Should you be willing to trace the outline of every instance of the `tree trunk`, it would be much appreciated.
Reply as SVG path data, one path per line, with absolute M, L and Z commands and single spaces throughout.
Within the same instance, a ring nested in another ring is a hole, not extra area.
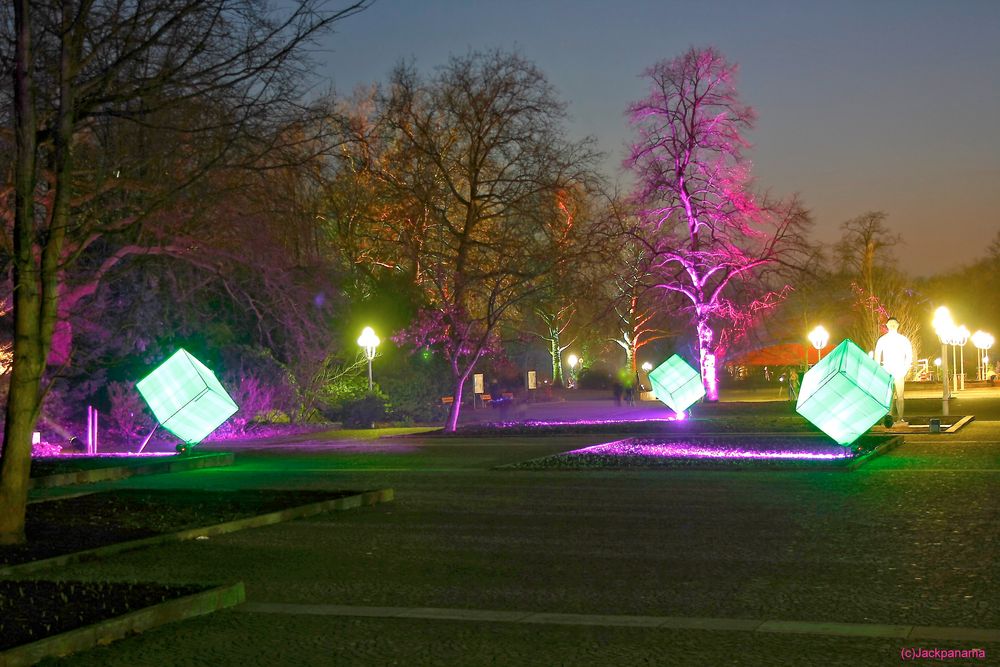
M 16 41 L 14 83 L 14 112 L 16 141 L 13 281 L 15 286 L 13 302 L 14 336 L 12 372 L 6 410 L 3 449 L 0 455 L 0 543 L 9 544 L 25 541 L 24 524 L 31 456 L 31 437 L 38 411 L 39 391 L 44 360 L 39 338 L 42 305 L 39 276 L 34 254 L 34 213 L 36 133 L 33 94 L 33 76 L 29 0 L 17 0 L 14 8 Z
M 15 335 L 14 355 L 15 361 L 11 376 L 4 431 L 4 444 L 0 462 L 0 544 L 13 544 L 25 541 L 24 527 L 31 457 L 31 440 L 38 413 L 40 381 L 43 367 L 36 342 L 32 336 Z M 24 309 L 23 298 L 16 298 L 15 303 L 16 332 L 23 328 L 16 324 L 37 322 L 30 308 Z
M 550 330 L 550 336 L 549 338 L 550 348 L 549 352 L 552 360 L 552 382 L 553 386 L 563 386 L 563 372 L 560 345 L 559 331 L 555 330 Z
M 460 412 L 463 392 L 464 388 L 464 384 L 468 377 L 468 373 L 460 375 L 457 379 L 452 395 L 453 399 L 449 412 L 449 414 L 445 428 L 445 432 L 454 433 L 457 429 L 457 424 Z
M 705 316 L 699 315 L 697 323 L 697 330 L 699 349 L 699 360 L 701 376 L 706 393 L 706 401 L 715 402 L 719 401 L 717 380 L 716 359 L 712 345 L 713 332 Z

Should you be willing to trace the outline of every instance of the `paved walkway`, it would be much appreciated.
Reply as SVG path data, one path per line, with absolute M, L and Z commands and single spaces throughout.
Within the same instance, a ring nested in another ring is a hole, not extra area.
M 296 443 L 298 448 L 242 452 L 235 467 L 128 480 L 118 485 L 181 488 L 396 488 L 394 503 L 129 554 L 66 569 L 65 577 L 217 582 L 245 580 L 249 602 L 241 608 L 155 630 L 61 661 L 67 665 L 486 665 L 892 665 L 915 650 L 984 651 L 949 664 L 1000 664 L 1000 571 L 996 563 L 1000 548 L 1000 422 L 976 421 L 955 435 L 908 435 L 906 444 L 855 472 L 555 471 L 497 471 L 497 466 L 602 441 L 602 435 L 550 438 L 328 440 Z

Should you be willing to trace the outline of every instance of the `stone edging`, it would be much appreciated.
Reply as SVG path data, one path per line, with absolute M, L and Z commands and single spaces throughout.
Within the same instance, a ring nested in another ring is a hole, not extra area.
M 865 464 L 872 459 L 885 454 L 904 443 L 904 438 L 900 435 L 889 438 L 886 442 L 880 444 L 862 456 L 857 458 L 842 469 L 846 471 L 853 471 Z
M 180 456 L 164 457 L 164 459 L 138 465 L 103 467 L 31 478 L 28 485 L 29 490 L 124 479 L 132 476 L 180 472 L 213 467 L 220 467 L 232 465 L 235 459 L 234 454 L 229 452 L 214 452 Z
M 331 511 L 338 511 L 390 501 L 394 498 L 394 489 L 386 488 L 318 502 L 203 527 L 192 528 L 135 540 L 111 544 L 95 548 L 30 562 L 0 567 L 0 576 L 24 575 L 55 567 L 60 567 L 75 563 L 148 547 L 198 538 L 224 534 L 246 529 L 276 524 L 286 521 Z
M 879 637 L 917 641 L 924 640 L 978 642 L 1000 642 L 1000 629 L 912 625 L 903 623 L 895 624 L 794 621 L 758 619 L 622 615 L 536 612 L 501 610 L 421 607 L 384 607 L 317 604 L 273 603 L 251 602 L 240 608 L 239 612 L 290 615 L 344 616 L 380 618 L 442 620 L 502 623 L 591 626 L 660 628 L 667 629 L 694 629 L 735 632 L 801 634 L 852 637 Z
M 57 657 L 92 648 L 99 644 L 106 644 L 131 634 L 138 633 L 165 624 L 211 613 L 218 610 L 238 605 L 245 601 L 245 589 L 242 581 L 147 607 L 119 616 L 0 652 L 0 667 L 16 667 L 32 665 L 46 658 Z

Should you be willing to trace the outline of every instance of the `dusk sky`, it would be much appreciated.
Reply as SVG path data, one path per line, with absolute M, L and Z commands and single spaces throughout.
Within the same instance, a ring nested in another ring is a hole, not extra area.
M 602 166 L 611 180 L 627 181 L 620 168 L 629 134 L 623 109 L 646 92 L 641 72 L 657 60 L 673 58 L 692 46 L 714 46 L 740 66 L 739 91 L 758 113 L 757 127 L 750 137 L 757 187 L 782 195 L 798 192 L 816 220 L 815 238 L 826 243 L 837 239 L 842 221 L 870 210 L 885 210 L 890 226 L 907 238 L 897 253 L 905 270 L 916 276 L 937 273 L 983 257 L 1000 224 L 1000 0 L 739 1 L 715 2 L 556 0 L 521 1 L 377 0 L 370 9 L 341 23 L 319 57 L 323 79 L 344 94 L 361 84 L 383 81 L 400 58 L 414 58 L 420 71 L 429 72 L 453 54 L 495 48 L 515 51 L 538 64 L 568 104 L 573 135 L 593 135 L 607 156 Z

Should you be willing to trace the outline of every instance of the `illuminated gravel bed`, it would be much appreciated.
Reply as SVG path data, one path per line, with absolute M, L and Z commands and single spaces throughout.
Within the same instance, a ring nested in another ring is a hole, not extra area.
M 654 468 L 789 468 L 844 467 L 868 456 L 878 445 L 890 442 L 891 438 L 876 436 L 865 436 L 851 447 L 842 447 L 825 438 L 805 436 L 731 436 L 688 438 L 641 437 L 618 440 L 518 463 L 506 467 L 523 469 Z

